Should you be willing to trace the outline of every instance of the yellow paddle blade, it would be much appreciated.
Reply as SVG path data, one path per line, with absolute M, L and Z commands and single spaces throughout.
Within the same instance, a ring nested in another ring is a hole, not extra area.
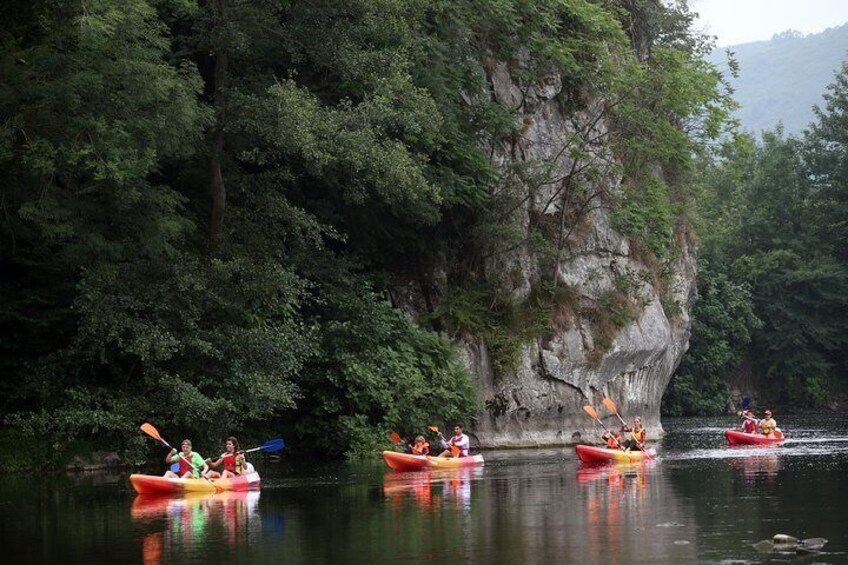
M 608 398 L 604 398 L 602 402 L 610 411 L 616 414 L 618 413 L 617 408 L 615 404 L 612 400 Z
M 583 409 L 589 416 L 596 420 L 600 420 L 597 413 L 593 406 L 589 405 L 584 405 Z
M 428 428 L 428 429 L 435 432 L 438 432 L 439 430 L 438 426 L 432 425 L 426 427 Z

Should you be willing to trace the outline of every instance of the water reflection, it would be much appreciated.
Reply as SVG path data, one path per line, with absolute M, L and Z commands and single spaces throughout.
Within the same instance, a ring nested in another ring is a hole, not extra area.
M 156 530 L 142 534 L 142 559 L 145 565 L 153 565 L 170 561 L 176 557 L 193 555 L 208 542 L 220 543 L 234 553 L 239 546 L 247 545 L 250 535 L 261 527 L 261 519 L 258 511 L 259 491 L 225 492 L 214 494 L 200 493 L 174 496 L 138 495 L 133 502 L 130 513 L 133 522 L 147 530 L 152 526 Z
M 472 482 L 483 475 L 484 469 L 478 468 L 403 473 L 391 472 L 385 474 L 383 478 L 383 491 L 387 500 L 396 511 L 411 501 L 420 509 L 429 510 L 435 507 L 448 506 L 467 509 L 471 507 Z
M 731 458 L 726 460 L 729 465 L 734 468 L 742 471 L 743 475 L 747 479 L 752 479 L 758 477 L 774 478 L 783 467 L 782 459 L 775 453 L 770 454 Z

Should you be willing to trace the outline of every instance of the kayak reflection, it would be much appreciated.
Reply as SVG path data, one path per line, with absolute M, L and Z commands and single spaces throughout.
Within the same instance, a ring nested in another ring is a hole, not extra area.
M 168 562 L 186 555 L 195 553 L 209 539 L 214 539 L 234 550 L 239 546 L 246 545 L 251 531 L 261 528 L 258 506 L 260 491 L 230 491 L 215 494 L 200 493 L 181 496 L 138 495 L 131 506 L 131 518 L 137 523 L 144 526 L 160 526 L 158 530 L 145 535 L 142 540 L 142 553 L 144 565 Z M 160 529 L 164 520 L 164 529 Z
M 741 470 L 745 479 L 752 479 L 758 477 L 774 478 L 783 467 L 783 462 L 777 454 L 767 454 L 754 456 L 730 458 L 726 460 L 731 467 Z
M 459 508 L 470 508 L 472 482 L 477 478 L 482 477 L 483 468 L 462 468 L 464 469 L 400 473 L 394 472 L 386 473 L 383 478 L 383 493 L 394 509 L 399 509 L 410 501 L 423 510 L 449 505 Z
M 597 482 L 606 483 L 610 488 L 615 487 L 624 488 L 630 485 L 643 488 L 648 483 L 648 475 L 654 471 L 655 461 L 631 464 L 585 465 L 581 465 L 577 472 L 577 480 L 579 484 L 584 484 Z

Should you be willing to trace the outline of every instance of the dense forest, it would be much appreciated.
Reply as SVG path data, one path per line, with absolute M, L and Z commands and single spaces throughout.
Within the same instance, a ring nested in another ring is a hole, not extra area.
M 840 406 L 845 403 L 848 381 L 848 197 L 848 65 L 844 65 L 824 94 L 825 105 L 815 108 L 816 120 L 799 136 L 785 136 L 781 128 L 765 132 L 759 140 L 744 134 L 722 145 L 716 160 L 705 163 L 699 199 L 702 237 L 698 284 L 701 297 L 693 312 L 693 335 L 690 348 L 664 400 L 665 414 L 721 414 L 734 388 L 742 394 L 757 393 L 761 404 L 775 404 L 789 410 Z
M 14 1 L 0 36 L 0 223 L 0 321 L 4 446 L 24 438 L 49 458 L 94 447 L 118 450 L 131 461 L 145 453 L 138 423 L 151 420 L 170 437 L 192 436 L 211 443 L 230 433 L 258 440 L 283 431 L 297 449 L 347 456 L 379 450 L 391 428 L 407 433 L 427 423 L 467 419 L 479 409 L 473 377 L 463 363 L 455 341 L 470 333 L 487 340 L 504 365 L 529 332 L 542 331 L 556 301 L 569 298 L 556 281 L 541 281 L 527 304 L 504 300 L 490 258 L 515 241 L 512 184 L 535 182 L 527 168 L 493 162 L 493 146 L 521 135 L 521 115 L 493 99 L 486 74 L 495 62 L 506 62 L 529 85 L 555 67 L 565 83 L 559 101 L 567 111 L 582 112 L 591 100 L 602 99 L 615 165 L 625 179 L 619 192 L 603 195 L 619 229 L 660 264 L 675 253 L 675 229 L 697 222 L 696 201 L 704 199 L 702 299 L 692 355 L 669 397 L 680 410 L 703 409 L 738 367 L 747 364 L 780 382 L 783 393 L 821 404 L 840 372 L 844 303 L 844 142 L 844 81 L 836 86 L 818 124 L 802 141 L 771 134 L 760 145 L 741 136 L 728 146 L 716 146 L 732 105 L 720 74 L 703 59 L 713 45 L 689 30 L 693 18 L 684 1 L 670 6 L 658 0 L 429 0 L 125 0 Z M 418 311 L 403 310 L 397 293 L 413 284 L 424 300 Z M 557 233 L 537 230 L 539 252 L 555 255 Z M 576 163 L 588 140 L 566 144 Z

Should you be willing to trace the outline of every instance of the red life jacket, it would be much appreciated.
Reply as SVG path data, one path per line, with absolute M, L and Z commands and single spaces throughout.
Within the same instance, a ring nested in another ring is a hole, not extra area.
M 194 469 L 187 459 L 183 453 L 178 454 L 179 470 L 179 474 L 181 478 L 184 474 L 188 472 L 194 472 Z M 190 453 L 189 457 L 192 455 Z
M 231 455 L 226 455 L 222 457 L 223 469 L 230 472 L 235 474 L 236 464 L 236 458 L 235 453 Z

